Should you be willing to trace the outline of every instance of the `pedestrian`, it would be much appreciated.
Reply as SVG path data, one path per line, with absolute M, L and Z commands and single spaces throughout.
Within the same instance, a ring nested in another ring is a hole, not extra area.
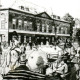
M 0 44 L 0 65 L 1 63 L 1 59 L 2 51 L 1 42 Z
M 64 62 L 64 58 L 61 54 L 61 56 L 59 56 L 57 60 L 54 62 L 53 62 L 52 66 L 54 79 L 52 80 L 56 80 L 56 78 L 60 80 L 64 80 L 66 76 L 64 75 L 66 75 L 68 71 L 68 67 L 66 63 Z
M 76 58 L 73 58 L 71 62 L 71 70 L 70 74 L 71 72 L 70 76 L 70 80 L 78 80 L 79 78 L 77 73 L 79 69 L 79 66 L 77 62 Z
M 12 37 L 12 47 L 13 49 L 17 47 L 18 49 L 19 47 L 18 35 L 17 32 L 14 31 Z
M 66 63 L 64 63 L 64 60 L 62 56 L 59 56 L 57 60 L 52 63 L 51 67 L 47 68 L 47 72 L 45 73 L 49 76 L 46 76 L 46 80 L 64 80 L 66 77 L 66 75 L 68 71 L 68 67 Z
M 21 54 L 21 51 L 19 45 L 18 36 L 17 31 L 16 33 L 14 30 L 12 39 L 13 43 L 12 41 L 13 46 L 11 47 L 7 57 L 7 66 L 11 67 L 10 66 L 14 67 L 16 63 L 20 62 L 19 61 L 19 58 Z M 12 63 L 13 63 L 13 64 L 12 65 Z M 10 68 L 10 69 L 11 69 L 12 68 Z
M 23 43 L 22 43 L 20 47 L 22 54 L 25 53 L 26 49 Z

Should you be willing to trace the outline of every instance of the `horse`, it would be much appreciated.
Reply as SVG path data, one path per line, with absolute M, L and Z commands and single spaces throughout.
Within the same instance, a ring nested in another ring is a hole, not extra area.
M 48 62 L 47 58 L 47 54 L 44 52 L 40 50 L 34 50 L 28 55 L 27 60 L 28 60 L 27 64 L 30 70 L 36 72 L 40 73 L 44 73 L 43 70 L 43 69 L 47 63 Z
M 19 66 L 19 61 L 21 52 L 19 48 L 14 48 L 16 49 L 7 49 L 6 54 L 6 58 L 4 59 L 4 63 L 2 65 L 2 74 L 7 74 L 9 71 L 14 69 Z M 4 53 L 5 53 L 5 52 L 4 51 Z

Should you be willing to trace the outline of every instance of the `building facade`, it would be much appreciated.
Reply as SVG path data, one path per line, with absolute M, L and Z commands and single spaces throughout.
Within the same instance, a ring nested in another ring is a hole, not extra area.
M 1 34 L 0 38 L 2 42 L 5 41 L 10 43 L 12 40 L 12 32 L 15 31 L 18 33 L 18 37 L 20 42 L 23 43 L 28 42 L 26 43 L 30 42 L 38 44 L 41 44 L 42 41 L 44 45 L 45 43 L 46 45 L 47 40 L 50 44 L 53 43 L 55 41 L 55 37 L 56 35 L 56 40 L 61 39 L 63 40 L 69 38 L 70 36 L 69 31 L 70 33 L 70 23 L 65 21 L 63 21 L 59 19 L 53 19 L 45 12 L 43 12 L 39 14 L 33 14 L 26 12 L 10 8 L 6 9 L 1 9 L 0 12 L 0 36 Z

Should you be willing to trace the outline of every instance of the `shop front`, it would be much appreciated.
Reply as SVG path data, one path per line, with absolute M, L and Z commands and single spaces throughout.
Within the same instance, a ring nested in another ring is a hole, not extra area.
M 38 35 L 38 33 L 32 34 L 34 33 L 29 34 L 31 33 L 18 33 L 18 39 L 20 43 L 31 43 L 37 45 L 41 45 L 41 43 L 44 45 L 49 44 L 53 44 L 55 41 L 55 35 L 49 35 L 51 34 L 46 35 L 48 34 L 39 33 Z M 13 41 L 12 40 L 13 32 L 10 32 L 9 35 L 9 42 Z

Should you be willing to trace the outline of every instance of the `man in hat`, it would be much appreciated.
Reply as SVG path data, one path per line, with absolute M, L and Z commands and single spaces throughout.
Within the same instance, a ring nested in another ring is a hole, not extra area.
M 12 48 L 19 47 L 18 35 L 16 31 L 15 31 L 11 34 L 13 34 L 12 39 Z
M 53 73 L 54 77 L 55 75 L 60 79 L 58 80 L 63 80 L 64 77 L 65 79 L 65 75 L 68 71 L 68 67 L 66 63 L 64 62 L 64 58 L 61 54 L 61 56 L 59 56 L 57 60 L 55 62 L 54 61 L 52 65 Z
M 71 61 L 71 68 L 70 72 L 71 70 L 70 80 L 78 80 L 79 79 L 78 70 L 79 72 L 79 67 L 78 62 L 75 56 Z
M 8 66 L 10 66 L 11 62 L 15 62 L 14 64 L 11 65 L 12 66 L 14 67 L 17 61 L 18 62 L 19 59 L 21 54 L 21 51 L 19 46 L 18 35 L 17 32 L 14 31 L 13 33 L 13 37 L 12 37 L 12 47 L 10 48 L 10 51 L 7 57 L 8 57 L 8 63 L 7 63 Z M 13 57 L 13 56 L 15 56 Z M 16 57 L 14 58 L 14 57 Z M 17 56 L 16 56 L 17 55 Z
M 0 65 L 1 63 L 1 59 L 2 51 L 1 42 L 0 44 Z
M 12 49 L 14 49 L 18 52 L 21 53 L 20 46 L 19 47 L 20 43 L 18 40 L 18 35 L 16 31 L 14 31 L 13 34 L 12 38 L 13 44 Z

